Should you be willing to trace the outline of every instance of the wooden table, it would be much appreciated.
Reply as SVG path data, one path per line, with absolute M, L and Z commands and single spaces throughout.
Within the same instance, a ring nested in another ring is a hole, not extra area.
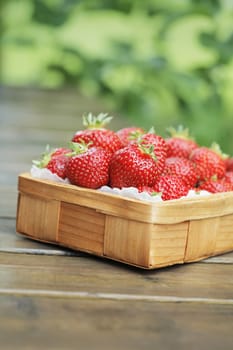
M 88 99 L 82 99 L 74 92 L 54 92 L 0 88 L 0 95 L 0 261 L 0 339 L 1 349 L 101 349 L 198 349 L 233 350 L 233 252 L 196 263 L 150 271 L 146 271 L 65 249 L 31 241 L 16 234 L 15 226 L 17 195 L 17 177 L 20 172 L 29 171 L 31 164 L 31 160 L 37 158 L 48 143 L 52 146 L 64 145 L 77 129 L 81 127 L 81 116 L 83 112 L 98 112 L 103 108 L 100 104 Z M 127 123 L 118 117 L 111 127 L 125 126 Z

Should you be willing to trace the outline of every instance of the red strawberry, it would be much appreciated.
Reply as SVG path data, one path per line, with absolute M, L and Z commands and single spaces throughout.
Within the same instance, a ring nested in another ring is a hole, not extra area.
M 47 144 L 45 152 L 42 154 L 41 159 L 37 161 L 33 161 L 33 164 L 40 168 L 46 168 L 50 170 L 53 173 L 64 179 L 66 178 L 66 167 L 68 162 L 68 158 L 67 154 L 71 152 L 71 149 L 62 147 L 56 149 L 51 151 L 50 152 L 49 147 Z
M 213 176 L 215 175 L 219 178 L 222 178 L 224 176 L 226 168 L 224 157 L 220 151 L 219 147 L 217 144 L 213 144 L 211 148 L 203 147 L 199 147 L 193 150 L 192 154 L 191 152 L 190 160 L 194 162 L 196 166 L 197 175 L 200 181 L 209 179 Z
M 153 151 L 153 146 L 148 144 L 148 146 L 135 143 L 131 145 L 125 147 L 115 152 L 115 153 L 112 157 L 110 165 L 110 186 L 119 188 L 126 187 L 153 186 L 154 183 L 160 171 L 157 164 L 157 160 L 155 155 Z
M 197 176 L 194 163 L 190 161 L 190 160 L 186 158 L 176 157 L 170 157 L 165 160 L 165 167 L 163 173 L 173 175 L 180 176 L 190 189 L 196 185 L 197 181 Z
M 162 193 L 161 197 L 164 201 L 165 200 L 177 199 L 188 194 L 189 188 L 183 181 L 180 177 L 173 175 L 161 175 L 157 180 L 154 186 L 153 186 L 156 192 L 160 192 Z
M 116 132 L 116 133 L 119 137 L 121 140 L 123 145 L 126 146 L 130 143 L 135 142 L 135 138 L 136 139 L 140 136 L 146 132 L 141 128 L 139 127 L 127 127 L 122 129 L 121 129 Z
M 92 147 L 101 147 L 110 152 L 113 153 L 117 150 L 123 147 L 121 140 L 115 132 L 111 130 L 104 128 L 105 124 L 106 124 L 113 118 L 102 113 L 97 116 L 93 116 L 90 112 L 87 116 L 83 118 L 84 124 L 88 129 L 78 131 L 73 137 L 72 141 L 77 143 L 84 142 Z
M 69 159 L 68 155 L 62 154 L 60 155 L 59 155 L 51 157 L 51 159 L 48 163 L 46 167 L 48 169 L 53 173 L 57 175 L 61 178 L 64 179 L 67 177 L 66 174 L 66 170 Z
M 205 190 L 212 193 L 226 192 L 231 191 L 233 190 L 233 185 L 231 184 L 223 178 L 219 179 L 214 179 L 214 178 L 202 182 L 199 186 L 198 189 Z
M 159 175 L 163 171 L 165 163 L 165 160 L 167 156 L 167 152 L 166 143 L 164 139 L 160 136 L 156 134 L 152 131 L 150 132 L 149 130 L 149 132 L 143 135 L 142 136 L 140 139 L 141 144 L 147 146 L 153 145 L 153 151 L 156 157 L 157 167 L 158 169 L 157 174 Z
M 189 136 L 189 132 L 188 129 L 185 129 L 181 126 L 179 126 L 177 130 L 173 128 L 169 128 L 168 130 L 171 136 L 170 137 L 166 139 L 167 149 L 167 156 L 170 157 L 180 157 L 189 158 L 190 155 L 193 150 L 198 147 L 197 143 Z
M 225 161 L 226 165 L 226 171 L 233 171 L 233 157 L 227 157 Z
M 89 148 L 84 144 L 75 143 L 74 146 L 74 150 L 73 154 L 70 158 L 67 167 L 67 177 L 72 184 L 84 187 L 95 189 L 108 184 L 109 178 L 109 165 L 112 154 L 100 147 L 93 147 Z
M 228 182 L 233 186 L 233 171 L 227 171 L 224 176 L 223 179 Z

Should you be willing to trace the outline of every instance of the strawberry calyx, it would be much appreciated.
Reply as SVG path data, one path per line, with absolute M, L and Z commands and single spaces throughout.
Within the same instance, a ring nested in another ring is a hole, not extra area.
M 108 113 L 101 113 L 96 116 L 91 113 L 87 113 L 89 114 L 83 116 L 83 125 L 88 129 L 101 129 L 105 127 L 112 119 L 113 117 L 108 115 Z
M 218 155 L 219 155 L 221 159 L 225 160 L 230 157 L 229 156 L 229 155 L 226 154 L 222 152 L 222 151 L 218 143 L 214 142 L 211 145 L 210 149 Z
M 69 145 L 71 152 L 66 155 L 70 157 L 73 156 L 87 152 L 87 151 L 92 144 L 92 142 L 86 143 L 82 140 L 79 142 L 70 142 Z
M 64 147 L 60 147 L 52 149 L 50 149 L 50 145 L 47 144 L 45 150 L 41 155 L 40 159 L 38 160 L 33 160 L 32 163 L 37 167 L 41 169 L 47 167 L 52 159 L 66 156 L 72 151 L 68 148 Z
M 139 130 L 134 130 L 136 131 L 131 131 L 128 136 L 128 140 L 131 141 L 136 140 L 134 141 L 139 141 L 141 140 L 142 132 Z
M 204 183 L 209 181 L 213 182 L 217 182 L 219 179 L 217 175 L 217 174 L 212 175 L 211 177 L 202 179 L 200 182 L 199 180 L 198 187 L 202 185 Z
M 145 145 L 140 142 L 139 141 L 138 146 L 141 152 L 149 156 L 156 162 L 157 162 L 157 158 L 154 152 L 154 145 L 150 144 Z
M 51 152 L 50 147 L 47 143 L 45 150 L 41 155 L 41 158 L 38 160 L 33 160 L 32 163 L 37 167 L 41 169 L 46 167 L 51 159 L 51 155 L 53 154 L 54 150 L 52 151 Z
M 217 174 L 213 174 L 215 175 L 211 176 L 210 180 L 213 181 L 218 181 L 218 177 Z
M 184 128 L 184 126 L 183 125 L 179 125 L 177 128 L 171 127 L 167 128 L 166 130 L 168 133 L 170 137 L 176 138 L 180 138 L 186 140 L 190 140 L 194 141 L 194 139 L 190 136 L 188 128 Z
M 142 133 L 142 132 L 138 130 L 139 131 L 134 131 L 129 135 L 129 139 L 134 140 L 138 143 L 141 143 L 143 139 L 143 136 L 147 134 L 152 134 L 156 135 L 156 133 L 154 127 L 152 126 L 146 133 Z
M 156 132 L 154 126 L 150 127 L 150 128 L 147 133 L 150 134 L 156 134 Z

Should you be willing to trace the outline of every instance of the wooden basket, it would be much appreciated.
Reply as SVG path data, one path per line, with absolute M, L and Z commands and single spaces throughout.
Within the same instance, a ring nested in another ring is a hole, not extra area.
M 180 264 L 199 260 L 233 250 L 233 192 L 218 194 L 192 199 L 185 199 L 154 203 L 150 203 L 70 185 L 66 185 L 33 178 L 28 174 L 21 174 L 19 178 L 18 188 L 19 190 L 17 216 L 17 231 L 32 239 L 56 244 L 134 265 L 142 268 L 151 269 L 176 264 Z

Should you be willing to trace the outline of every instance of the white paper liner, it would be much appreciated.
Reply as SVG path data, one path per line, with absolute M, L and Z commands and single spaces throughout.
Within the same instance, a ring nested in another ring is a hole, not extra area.
M 32 177 L 40 179 L 49 180 L 56 182 L 64 183 L 68 184 L 70 183 L 68 179 L 67 178 L 65 179 L 60 178 L 58 175 L 52 173 L 49 169 L 45 168 L 39 168 L 34 165 L 32 165 L 30 172 Z
M 137 188 L 133 187 L 121 188 L 123 189 L 116 188 L 112 188 L 108 186 L 102 186 L 99 190 L 99 191 L 108 193 L 118 195 L 129 198 L 131 198 L 144 201 L 155 202 L 159 202 L 163 201 L 160 194 L 155 195 L 151 196 L 149 193 L 145 192 L 139 192 Z
M 103 186 L 97 190 L 103 192 L 104 192 L 116 195 L 119 195 L 127 198 L 131 198 L 143 201 L 152 202 L 161 202 L 163 201 L 160 194 L 155 195 L 151 195 L 146 192 L 139 192 L 137 188 L 133 187 L 121 188 L 123 189 L 116 188 L 112 188 L 108 186 Z M 70 183 L 68 179 L 63 179 L 56 175 L 52 173 L 49 169 L 45 168 L 39 168 L 34 165 L 32 165 L 30 173 L 32 177 L 40 179 L 49 180 L 56 182 L 68 184 Z M 187 195 L 178 199 L 193 198 L 199 198 L 205 196 L 213 194 L 204 190 L 197 192 L 193 190 L 190 190 Z
M 124 197 L 137 199 L 139 200 L 151 202 L 163 202 L 163 199 L 162 199 L 160 194 L 155 195 L 151 195 L 146 192 L 138 192 L 137 188 L 131 187 L 119 189 L 120 188 L 111 188 L 107 186 L 104 186 L 99 189 L 100 191 L 109 193 L 122 196 Z M 203 190 L 197 193 L 196 191 L 192 190 L 190 190 L 187 195 L 179 198 L 180 201 L 180 199 L 193 198 L 199 198 L 205 196 L 211 195 L 212 193 Z

